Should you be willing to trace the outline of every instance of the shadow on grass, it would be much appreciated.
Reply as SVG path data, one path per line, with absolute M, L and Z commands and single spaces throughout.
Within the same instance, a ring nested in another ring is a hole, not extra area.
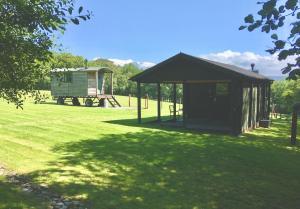
M 13 184 L 8 182 L 1 176 L 0 177 L 0 209 L 17 209 L 24 208 L 29 209 L 46 208 L 48 204 L 42 202 L 31 194 L 21 191 L 18 187 Z
M 50 187 L 66 195 L 86 199 L 86 203 L 89 208 L 126 208 L 131 209 L 138 208 L 220 208 L 227 209 L 244 208 L 297 208 L 300 203 L 298 196 L 300 189 L 299 175 L 300 171 L 300 158 L 299 147 L 289 148 L 287 142 L 281 138 L 286 137 L 280 128 L 286 129 L 286 124 L 276 122 L 271 130 L 260 129 L 253 133 L 246 134 L 241 137 L 233 137 L 215 134 L 184 132 L 173 129 L 158 129 L 157 125 L 149 124 L 141 124 L 145 127 L 139 132 L 129 132 L 125 134 L 112 134 L 102 135 L 95 139 L 88 139 L 78 142 L 63 143 L 52 150 L 61 156 L 59 160 L 51 163 L 49 169 L 36 172 L 30 174 L 31 178 L 50 182 Z M 117 122 L 129 126 L 133 126 L 133 120 Z

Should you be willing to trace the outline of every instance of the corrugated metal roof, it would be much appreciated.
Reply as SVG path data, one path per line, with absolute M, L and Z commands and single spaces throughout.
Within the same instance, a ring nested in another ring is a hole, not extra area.
M 148 76 L 153 81 L 154 74 L 161 83 L 159 76 L 159 71 L 165 71 L 168 65 L 176 64 L 178 65 L 183 62 L 188 63 L 192 63 L 194 67 L 199 65 L 198 69 L 193 68 L 193 72 L 202 70 L 207 70 L 207 72 L 212 73 L 213 71 L 227 74 L 231 75 L 235 75 L 246 79 L 250 79 L 272 81 L 272 79 L 260 74 L 236 66 L 218 62 L 205 59 L 193 56 L 184 53 L 180 53 L 176 55 L 138 74 L 129 79 L 133 81 L 138 81 L 147 80 Z M 188 77 L 187 72 L 182 69 L 182 81 L 186 77 Z M 204 80 L 201 78 L 193 77 L 194 80 Z M 171 69 L 169 72 L 172 73 Z M 173 75 L 168 75 L 171 77 Z
M 92 67 L 84 68 L 86 67 L 82 67 L 80 68 L 57 68 L 52 70 L 51 72 L 68 72 L 83 71 L 91 72 L 96 71 L 110 72 L 114 72 L 112 70 L 106 67 Z

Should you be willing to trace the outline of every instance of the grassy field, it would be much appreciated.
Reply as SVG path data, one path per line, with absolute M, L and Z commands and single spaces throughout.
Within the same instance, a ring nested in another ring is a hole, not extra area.
M 0 176 L 0 209 L 18 209 L 22 208 L 31 209 L 35 209 L 37 208 L 42 209 L 47 208 L 47 204 L 46 202 L 42 202 L 37 198 L 30 194 L 22 191 L 19 188 L 12 184 L 6 181 L 6 179 L 2 176 Z
M 46 184 L 52 189 L 63 195 L 83 200 L 89 208 L 104 209 L 122 208 L 127 209 L 150 209 L 169 208 L 212 209 L 216 208 L 229 209 L 258 209 L 273 208 L 292 209 L 299 208 L 300 202 L 300 182 L 299 178 L 300 170 L 300 146 L 290 147 L 289 142 L 289 123 L 284 120 L 274 120 L 271 129 L 258 129 L 239 137 L 234 137 L 227 135 L 193 132 L 184 130 L 163 128 L 157 125 L 146 124 L 138 125 L 136 121 L 136 109 L 104 109 L 54 105 L 53 103 L 39 104 L 26 103 L 23 110 L 16 110 L 14 106 L 0 101 L 0 163 L 8 168 L 31 177 L 34 182 Z M 8 200 L 2 198 L 17 190 L 5 183 L 5 179 L 0 179 L 0 187 L 5 184 L 8 189 L 0 189 L 0 209 Z M 13 204 L 21 203 L 19 208 L 41 207 L 35 204 L 34 200 L 27 202 L 24 194 L 20 194 Z M 148 119 L 156 115 L 155 102 L 150 102 L 150 109 L 143 111 L 142 116 Z M 127 97 L 118 97 L 122 104 L 127 105 L 128 101 Z M 168 104 L 163 104 L 163 114 L 168 115 Z

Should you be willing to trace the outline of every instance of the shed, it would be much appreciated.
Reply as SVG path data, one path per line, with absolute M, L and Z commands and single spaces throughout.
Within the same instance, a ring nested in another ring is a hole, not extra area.
M 57 98 L 58 103 L 63 104 L 66 98 L 72 98 L 73 105 L 78 104 L 78 98 L 82 98 L 85 100 L 86 106 L 92 106 L 94 101 L 98 100 L 100 105 L 100 100 L 102 101 L 106 99 L 110 102 L 113 107 L 121 105 L 117 101 L 113 95 L 113 72 L 111 69 L 104 67 L 83 67 L 80 68 L 55 69 L 51 71 L 51 93 L 54 98 Z M 105 92 L 106 87 L 105 84 L 105 77 L 108 73 L 110 81 L 108 86 L 109 92 Z
M 269 119 L 270 107 L 270 87 L 273 80 L 251 70 L 247 70 L 236 66 L 231 65 L 200 58 L 183 53 L 180 53 L 130 78 L 130 80 L 137 82 L 138 98 L 138 122 L 141 123 L 141 83 L 156 83 L 157 87 L 158 103 L 157 108 L 158 110 L 157 121 L 161 122 L 161 109 L 160 105 L 161 99 L 160 85 L 163 83 L 173 84 L 174 92 L 176 92 L 176 85 L 183 84 L 183 110 L 182 125 L 188 127 L 199 127 L 199 129 L 205 129 L 219 131 L 227 131 L 235 134 L 239 134 L 256 127 L 259 125 L 260 120 Z M 173 121 L 177 121 L 176 112 L 176 93 L 173 93 L 173 105 L 174 111 Z

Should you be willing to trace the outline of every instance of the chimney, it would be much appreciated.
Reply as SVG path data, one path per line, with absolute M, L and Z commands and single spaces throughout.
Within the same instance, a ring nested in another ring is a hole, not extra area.
M 258 74 L 260 72 L 258 70 L 254 69 L 255 65 L 253 62 L 251 65 L 251 68 L 252 72 L 253 72 Z

